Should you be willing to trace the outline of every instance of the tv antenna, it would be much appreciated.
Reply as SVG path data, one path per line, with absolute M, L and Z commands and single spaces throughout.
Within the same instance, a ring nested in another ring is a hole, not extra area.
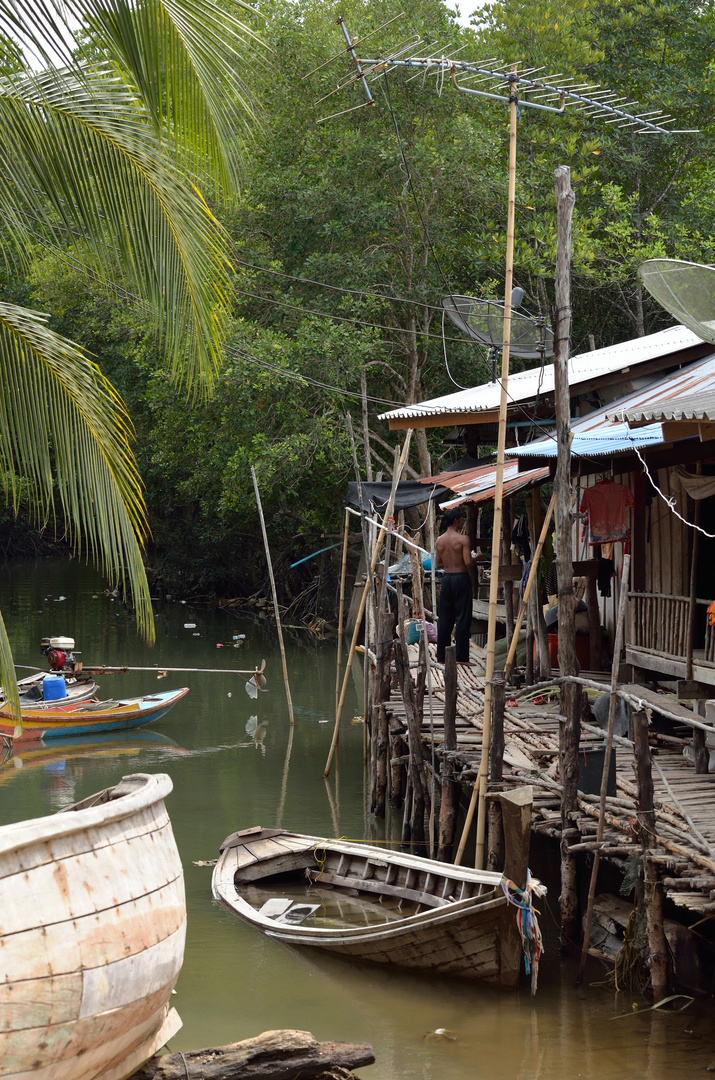
M 451 294 L 442 300 L 442 307 L 451 320 L 461 331 L 487 349 L 492 369 L 492 382 L 496 382 L 496 361 L 503 347 L 505 310 L 503 302 Z M 543 359 L 553 356 L 553 331 L 547 326 L 544 318 L 515 313 L 523 302 L 524 290 L 516 286 L 511 292 L 511 320 L 510 355 L 524 359 Z
M 395 20 L 391 20 L 362 38 L 352 38 L 341 15 L 337 19 L 347 47 L 306 75 L 305 79 L 340 57 L 352 61 L 348 77 L 316 103 L 317 105 L 348 88 L 361 89 L 366 99 L 358 105 L 320 118 L 320 123 L 367 106 L 376 106 L 370 86 L 393 70 L 404 68 L 420 74 L 436 76 L 439 91 L 447 78 L 456 91 L 491 100 L 509 108 L 510 119 L 505 284 L 503 312 L 501 387 L 495 484 L 492 551 L 482 741 L 482 756 L 466 822 L 454 862 L 460 864 L 478 796 L 479 802 L 475 867 L 483 868 L 486 812 L 486 790 L 491 718 L 491 682 L 494 671 L 494 650 L 499 580 L 499 539 L 502 529 L 503 480 L 506 447 L 507 391 L 511 337 L 517 143 L 517 119 L 521 109 L 526 108 L 563 116 L 567 109 L 601 119 L 606 125 L 630 129 L 637 134 L 663 136 L 692 133 L 697 129 L 673 129 L 674 119 L 659 109 L 642 111 L 638 102 L 618 95 L 615 91 L 559 74 L 543 75 L 544 67 L 529 67 L 516 63 L 502 63 L 494 59 L 476 62 L 457 59 L 457 52 L 447 55 L 449 47 L 426 46 L 433 51 L 421 57 L 416 51 L 425 42 L 413 38 L 380 55 L 368 56 L 359 46 Z M 336 734 L 342 716 L 336 711 Z M 332 760 L 332 749 L 326 767 L 326 776 Z M 482 86 L 465 84 L 467 79 Z
M 663 307 L 681 323 L 693 331 L 705 341 L 715 344 L 715 270 L 712 266 L 671 259 L 651 259 L 642 264 L 638 272 L 644 286 L 657 301 Z

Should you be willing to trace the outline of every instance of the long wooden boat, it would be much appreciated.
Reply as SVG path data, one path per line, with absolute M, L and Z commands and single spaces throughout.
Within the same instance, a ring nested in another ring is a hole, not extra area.
M 54 708 L 22 708 L 23 730 L 22 741 L 38 739 L 45 741 L 56 738 L 63 738 L 132 729 L 152 723 L 163 715 L 188 693 L 188 687 L 176 690 L 114 700 L 73 703 L 64 700 L 54 703 Z M 14 726 L 9 708 L 3 704 L 0 708 L 0 733 L 13 735 Z
M 523 964 L 523 942 L 518 923 L 531 920 L 536 940 L 526 946 L 532 964 L 538 965 L 540 939 L 528 895 L 507 882 L 501 873 L 460 867 L 364 844 L 257 828 L 236 833 L 225 840 L 212 877 L 213 896 L 249 924 L 286 944 L 318 947 L 356 959 L 482 980 L 506 988 L 516 987 Z M 544 888 L 532 881 L 540 895 Z
M 183 961 L 186 913 L 182 867 L 164 802 L 173 785 L 167 775 L 136 774 L 60 813 L 0 828 L 0 1076 L 20 1080 L 125 1080 L 182 1026 L 169 1000 Z

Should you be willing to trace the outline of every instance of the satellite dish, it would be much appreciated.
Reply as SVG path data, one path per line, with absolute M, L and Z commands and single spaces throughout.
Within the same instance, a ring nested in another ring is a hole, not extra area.
M 504 304 L 491 300 L 482 300 L 467 296 L 451 295 L 442 299 L 443 309 L 457 327 L 474 340 L 490 349 L 501 349 L 503 342 Z M 553 356 L 553 332 L 540 321 L 512 312 L 511 317 L 511 330 L 510 353 L 515 357 L 527 359 L 539 359 Z
M 706 265 L 670 259 L 651 259 L 640 265 L 638 273 L 647 291 L 671 314 L 681 323 L 689 328 L 706 341 L 715 344 L 715 268 Z

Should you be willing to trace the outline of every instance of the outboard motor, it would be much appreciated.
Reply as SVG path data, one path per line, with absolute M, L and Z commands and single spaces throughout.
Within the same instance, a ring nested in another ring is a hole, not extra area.
M 74 671 L 76 664 L 74 653 L 75 641 L 68 637 L 43 637 L 41 641 L 41 652 L 46 658 L 51 671 Z

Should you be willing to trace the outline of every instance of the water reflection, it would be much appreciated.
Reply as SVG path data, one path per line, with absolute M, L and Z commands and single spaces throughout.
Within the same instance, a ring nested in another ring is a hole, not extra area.
M 273 629 L 230 612 L 188 604 L 157 606 L 157 647 L 149 651 L 136 636 L 132 617 L 92 571 L 74 561 L 47 561 L 0 567 L 0 602 L 18 663 L 37 664 L 42 635 L 73 635 L 86 663 L 204 668 L 259 665 L 265 655 L 268 692 L 251 701 L 236 675 L 193 673 L 183 679 L 191 692 L 149 731 L 126 734 L 110 743 L 32 748 L 0 769 L 0 820 L 8 822 L 43 814 L 115 783 L 123 773 L 168 771 L 175 785 L 168 805 L 185 870 L 189 919 L 186 959 L 175 1002 L 185 1024 L 171 1047 L 176 1050 L 229 1042 L 281 1027 L 310 1030 L 320 1039 L 364 1040 L 374 1044 L 378 1064 L 361 1072 L 365 1080 L 539 1080 L 581 1077 L 590 1080 L 674 1080 L 715 1063 L 711 1001 L 697 1002 L 686 1013 L 665 1015 L 631 1010 L 632 999 L 591 983 L 604 981 L 604 972 L 595 962 L 579 990 L 574 989 L 574 971 L 559 964 L 552 911 L 557 909 L 558 881 L 546 865 L 533 868 L 551 887 L 542 919 L 547 948 L 535 1002 L 525 993 L 506 996 L 475 985 L 357 964 L 343 959 L 290 949 L 262 935 L 211 900 L 209 865 L 225 835 L 250 825 L 282 826 L 303 833 L 380 841 L 398 838 L 402 811 L 389 811 L 387 823 L 375 823 L 365 808 L 362 725 L 349 722 L 362 713 L 362 676 L 358 669 L 346 701 L 338 761 L 327 782 L 323 778 L 335 707 L 335 649 L 330 643 L 285 639 L 296 723 L 291 736 Z M 152 672 L 103 677 L 101 696 L 147 694 L 158 684 Z M 425 1038 L 439 1028 L 454 1032 L 456 1040 Z M 243 634 L 240 654 L 225 645 Z

